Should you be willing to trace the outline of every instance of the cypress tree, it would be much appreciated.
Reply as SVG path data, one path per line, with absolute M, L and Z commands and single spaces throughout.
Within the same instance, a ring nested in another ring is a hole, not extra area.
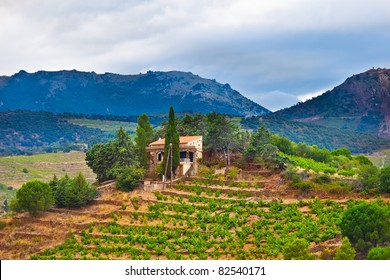
M 138 125 L 136 131 L 136 135 L 135 140 L 136 144 L 136 148 L 140 165 L 146 169 L 147 169 L 148 163 L 148 155 L 146 151 L 146 149 L 147 145 L 151 143 L 153 138 L 153 130 L 148 117 L 145 113 L 138 118 Z
M 170 178 L 171 174 L 170 175 L 171 165 L 171 159 L 167 160 L 169 152 L 170 143 L 172 143 L 172 169 L 173 173 L 175 172 L 180 163 L 180 156 L 179 143 L 180 145 L 179 135 L 176 128 L 176 121 L 174 113 L 173 107 L 170 107 L 169 117 L 165 136 L 164 157 L 163 163 L 164 171 L 167 170 L 167 177 Z

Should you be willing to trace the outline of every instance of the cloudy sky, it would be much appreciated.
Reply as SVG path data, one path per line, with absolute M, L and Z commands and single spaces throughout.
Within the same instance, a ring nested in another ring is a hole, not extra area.
M 125 74 L 137 74 L 149 70 L 162 71 L 175 70 L 186 71 L 230 85 L 247 97 L 272 110 L 284 108 L 333 88 L 352 75 L 363 72 L 373 67 L 390 68 L 390 0 L 239 0 L 59 0 L 0 0 L 0 75 L 11 75 L 22 69 L 28 71 L 74 69 L 99 73 L 110 72 Z

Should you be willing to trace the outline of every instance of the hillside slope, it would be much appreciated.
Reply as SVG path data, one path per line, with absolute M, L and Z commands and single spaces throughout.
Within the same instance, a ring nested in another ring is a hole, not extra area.
M 273 133 L 283 137 L 285 137 L 297 143 L 301 142 L 312 145 L 316 145 L 320 148 L 326 148 L 330 150 L 334 150 L 342 147 L 347 148 L 354 154 L 365 153 L 369 153 L 380 150 L 390 148 L 390 140 L 373 135 L 365 134 L 353 131 L 346 131 L 331 127 L 326 127 L 310 123 L 306 123 L 286 120 L 272 114 L 260 117 L 245 118 L 240 121 L 243 128 L 256 130 L 259 126 L 264 126 Z
M 108 135 L 99 129 L 85 127 L 73 124 L 69 122 L 61 116 L 46 112 L 16 111 L 10 111 L 6 112 L 0 112 L 0 155 L 29 154 L 40 152 L 50 152 L 60 150 L 80 149 L 85 146 L 84 144 L 92 145 L 96 143 L 103 142 L 108 140 Z
M 313 123 L 325 126 L 371 134 L 386 138 L 390 138 L 390 69 L 372 69 L 363 73 L 355 75 L 349 78 L 342 84 L 329 91 L 317 97 L 289 108 L 276 112 L 275 115 L 287 119 Z
M 22 71 L 10 77 L 0 76 L 0 111 L 14 110 L 19 109 L 52 112 L 56 113 L 67 112 L 89 114 L 107 114 L 127 116 L 132 115 L 165 113 L 169 111 L 169 106 L 174 106 L 176 112 L 187 111 L 206 113 L 212 111 L 223 113 L 246 116 L 267 114 L 268 110 L 241 95 L 227 84 L 223 85 L 213 80 L 205 79 L 191 73 L 174 71 L 168 72 L 153 72 L 149 71 L 145 74 L 133 75 L 121 75 L 108 73 L 102 74 L 72 70 L 52 72 L 40 71 L 32 74 Z

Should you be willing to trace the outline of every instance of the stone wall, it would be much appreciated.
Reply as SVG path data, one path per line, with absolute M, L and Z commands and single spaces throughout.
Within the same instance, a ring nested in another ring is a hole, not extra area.
M 156 181 L 148 180 L 144 180 L 143 182 L 142 189 L 146 191 L 151 191 L 162 190 L 164 185 L 162 181 Z

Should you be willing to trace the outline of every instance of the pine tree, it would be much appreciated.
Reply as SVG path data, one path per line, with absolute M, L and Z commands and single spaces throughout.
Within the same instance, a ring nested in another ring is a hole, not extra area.
M 117 138 L 116 140 L 112 142 L 115 153 L 115 162 L 114 167 L 119 168 L 124 167 L 128 167 L 134 164 L 138 161 L 137 156 L 135 152 L 135 148 L 133 143 L 130 137 L 125 131 L 122 127 L 120 127 L 117 133 Z
M 171 170 L 171 159 L 169 155 L 169 161 L 167 161 L 170 148 L 170 144 L 172 144 L 172 170 L 174 174 L 180 163 L 180 153 L 179 146 L 180 144 L 179 135 L 176 129 L 176 122 L 173 107 L 170 108 L 168 123 L 165 136 L 164 157 L 163 163 L 164 171 L 167 170 L 167 177 L 170 178 L 171 176 L 170 172 Z
M 140 165 L 146 169 L 147 169 L 148 163 L 148 155 L 146 149 L 148 144 L 152 143 L 154 133 L 148 117 L 145 113 L 138 118 L 138 125 L 136 131 L 136 135 L 135 140 L 136 144 L 136 148 Z

